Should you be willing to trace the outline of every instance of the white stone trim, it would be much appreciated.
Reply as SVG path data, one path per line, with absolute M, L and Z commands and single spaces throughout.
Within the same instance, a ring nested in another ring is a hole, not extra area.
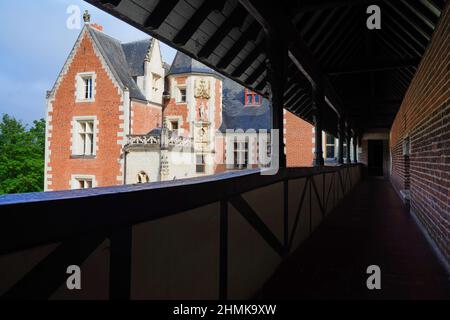
M 45 156 L 44 165 L 44 191 L 51 191 L 49 187 L 52 183 L 52 177 L 49 173 L 53 169 L 48 165 L 50 165 L 51 145 L 50 139 L 53 135 L 49 131 L 54 127 L 51 125 L 52 121 L 52 117 L 50 114 L 53 110 L 52 104 L 53 100 L 48 97 L 46 105 L 46 117 L 45 140 Z
M 75 81 L 75 103 L 90 103 L 95 102 L 96 90 L 96 80 L 97 76 L 95 72 L 91 71 L 92 72 L 81 72 L 76 74 Z M 88 98 L 88 99 L 82 97 L 82 96 L 84 92 L 84 84 L 82 80 L 87 77 L 91 77 L 92 79 L 92 98 Z
M 69 185 L 72 190 L 77 189 L 79 189 L 77 185 L 76 184 L 78 179 L 88 179 L 92 180 L 92 188 L 93 188 L 97 187 L 97 183 L 95 175 L 79 174 L 72 174 L 71 176 L 71 180 L 69 181 Z
M 96 156 L 99 150 L 98 151 L 99 139 L 99 122 L 97 118 L 97 116 L 74 116 L 71 121 L 71 135 L 70 148 L 72 156 L 78 156 L 81 154 L 75 153 L 76 149 L 74 145 L 77 138 L 76 137 L 77 132 L 75 128 L 75 124 L 76 125 L 78 121 L 93 121 L 94 123 L 94 139 L 93 144 L 94 142 L 93 149 L 93 156 Z

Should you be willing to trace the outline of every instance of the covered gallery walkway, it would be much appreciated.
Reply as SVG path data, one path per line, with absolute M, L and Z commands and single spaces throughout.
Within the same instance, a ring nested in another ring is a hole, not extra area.
M 450 261 L 449 220 L 450 205 L 448 189 L 450 178 L 449 30 L 450 20 L 449 2 L 442 0 L 301 0 L 297 1 L 223 0 L 86 0 L 90 3 L 173 47 L 270 100 L 272 109 L 272 128 L 280 133 L 272 149 L 272 160 L 280 165 L 275 174 L 269 175 L 259 170 L 230 172 L 214 176 L 160 183 L 35 194 L 5 196 L 0 198 L 0 295 L 13 298 L 126 299 L 247 299 L 256 295 L 265 298 L 449 298 L 449 280 L 434 256 L 441 256 L 446 267 Z M 284 109 L 312 124 L 315 130 L 313 168 L 287 168 L 284 150 Z M 323 131 L 339 139 L 339 155 L 334 166 L 324 166 Z M 65 285 L 67 265 L 80 265 L 83 271 L 83 291 L 68 291 Z M 380 265 L 382 274 L 382 288 L 378 293 L 365 289 L 367 265 Z M 431 240 L 427 242 L 413 219 L 413 213 Z M 379 179 L 367 179 L 368 173 L 383 176 Z
M 445 299 L 450 298 L 449 276 L 430 247 L 418 225 L 396 193 L 389 181 L 377 178 L 368 178 L 358 185 L 324 221 L 308 240 L 281 265 L 259 294 L 258 298 L 269 299 Z M 366 280 L 369 276 L 366 272 L 367 267 L 375 264 L 381 268 L 381 282 L 382 290 L 367 290 Z

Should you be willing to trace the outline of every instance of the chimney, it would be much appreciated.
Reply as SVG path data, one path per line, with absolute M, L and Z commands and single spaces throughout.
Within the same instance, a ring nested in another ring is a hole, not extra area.
M 95 23 L 90 24 L 91 27 L 98 30 L 103 32 L 103 28 L 104 30 L 103 26 L 99 25 Z

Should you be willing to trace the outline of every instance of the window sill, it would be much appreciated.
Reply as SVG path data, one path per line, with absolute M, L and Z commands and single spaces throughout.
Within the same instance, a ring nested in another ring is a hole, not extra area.
M 96 155 L 71 155 L 70 158 L 73 159 L 80 159 L 91 160 L 96 158 Z
M 95 99 L 83 99 L 81 100 L 77 100 L 74 102 L 79 103 L 91 103 L 95 102 Z

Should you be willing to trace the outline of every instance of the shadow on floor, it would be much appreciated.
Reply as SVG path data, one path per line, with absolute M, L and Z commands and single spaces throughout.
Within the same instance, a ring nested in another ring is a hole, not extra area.
M 268 299 L 450 299 L 450 284 L 449 277 L 435 255 L 424 236 L 388 181 L 379 179 L 369 178 L 358 185 L 326 219 L 310 238 L 283 263 L 258 294 L 257 298 Z M 366 270 L 369 265 L 378 265 L 381 269 L 381 290 L 368 290 L 366 284 L 367 277 Z

